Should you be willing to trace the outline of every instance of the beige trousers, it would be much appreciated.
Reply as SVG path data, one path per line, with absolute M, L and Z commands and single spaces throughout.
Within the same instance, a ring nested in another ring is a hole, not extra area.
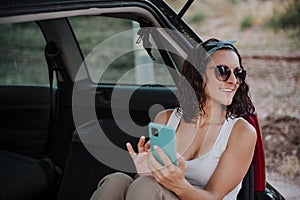
M 126 174 L 117 172 L 113 174 L 108 175 L 101 179 L 96 190 L 93 194 L 90 200 L 150 200 L 179 200 L 177 196 L 171 191 L 170 191 L 155 181 L 153 177 L 149 176 L 141 176 L 134 180 Z

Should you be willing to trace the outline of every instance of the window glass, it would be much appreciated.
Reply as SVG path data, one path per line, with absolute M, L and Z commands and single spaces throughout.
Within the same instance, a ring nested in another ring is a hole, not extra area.
M 131 20 L 110 17 L 96 16 L 71 17 L 69 20 L 77 39 L 85 59 L 86 65 L 91 79 L 94 83 L 105 84 L 130 84 L 139 85 L 148 84 L 175 85 L 167 68 L 163 63 L 161 56 L 155 46 L 154 42 L 150 37 L 150 41 L 153 47 L 152 49 L 152 53 L 155 59 L 154 61 L 150 58 L 145 49 L 141 48 L 143 44 L 137 42 L 139 35 L 136 33 L 140 26 L 135 22 Z
M 44 56 L 44 49 L 45 41 L 39 28 L 35 22 L 29 22 L 31 23 L 7 24 L 1 24 L 0 27 L 0 84 L 5 85 L 49 85 L 47 66 Z

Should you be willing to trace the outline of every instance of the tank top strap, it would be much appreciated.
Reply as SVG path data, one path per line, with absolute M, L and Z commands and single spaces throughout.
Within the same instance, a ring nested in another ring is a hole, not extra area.
M 238 120 L 242 118 L 239 117 L 237 118 L 232 119 L 230 118 L 226 120 L 224 125 L 221 130 L 217 139 L 216 143 L 218 143 L 218 146 L 221 147 L 221 151 L 222 151 L 226 148 L 228 141 L 229 138 L 231 134 L 232 130 L 233 127 Z
M 178 107 L 174 109 L 173 110 L 169 119 L 167 123 L 167 125 L 173 127 L 174 129 L 175 130 L 176 130 L 180 122 L 182 115 L 181 109 Z
M 227 132 L 231 133 L 231 131 L 236 122 L 240 119 L 243 119 L 240 117 L 236 118 L 232 119 L 232 118 L 227 119 L 226 128 L 225 128 Z

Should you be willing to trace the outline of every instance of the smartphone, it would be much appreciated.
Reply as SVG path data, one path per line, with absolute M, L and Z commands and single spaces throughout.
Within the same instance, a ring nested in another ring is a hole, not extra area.
M 174 165 L 177 165 L 176 154 L 176 146 L 175 131 L 173 127 L 156 123 L 151 122 L 148 126 L 150 142 L 150 149 L 154 156 L 161 165 L 164 165 L 163 161 L 160 158 L 160 157 L 154 149 L 153 146 L 156 145 L 161 148 L 170 159 Z

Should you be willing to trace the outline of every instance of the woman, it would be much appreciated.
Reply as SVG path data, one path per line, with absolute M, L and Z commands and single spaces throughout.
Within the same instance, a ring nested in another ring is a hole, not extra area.
M 94 193 L 91 199 L 131 199 L 178 199 L 187 200 L 199 199 L 203 200 L 218 199 L 236 199 L 242 180 L 246 173 L 252 160 L 256 141 L 256 131 L 248 122 L 241 118 L 254 112 L 254 108 L 248 95 L 249 88 L 245 82 L 246 72 L 242 66 L 241 56 L 233 45 L 233 41 L 220 41 L 216 39 L 210 39 L 202 44 L 192 53 L 184 64 L 182 74 L 192 87 L 197 98 L 191 98 L 190 92 L 181 84 L 178 89 L 180 108 L 167 110 L 158 114 L 155 119 L 156 123 L 166 124 L 174 127 L 176 131 L 177 159 L 178 165 L 174 165 L 162 150 L 155 145 L 155 149 L 165 165 L 161 165 L 149 151 L 150 144 L 145 142 L 145 137 L 141 137 L 138 143 L 138 153 L 134 151 L 131 144 L 127 143 L 127 148 L 136 166 L 138 177 L 134 180 L 125 174 L 119 173 L 108 175 L 100 181 L 98 189 Z

